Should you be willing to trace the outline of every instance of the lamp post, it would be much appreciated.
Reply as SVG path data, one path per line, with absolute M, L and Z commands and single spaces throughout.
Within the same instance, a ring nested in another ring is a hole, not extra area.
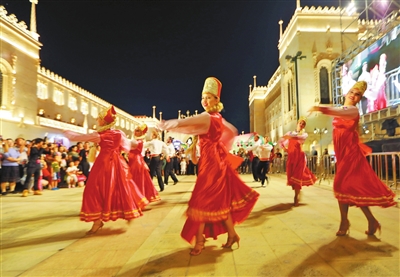
M 295 64 L 295 70 L 296 88 L 296 119 L 299 119 L 299 97 L 298 80 L 298 72 L 297 61 L 298 59 L 302 60 L 302 59 L 307 57 L 303 55 L 302 56 L 302 51 L 298 51 L 295 56 L 287 55 L 286 55 L 285 59 Z
M 323 129 L 318 128 L 314 128 L 314 134 L 318 134 L 319 136 L 320 152 L 320 156 L 322 156 L 322 142 L 321 144 L 322 136 L 323 134 L 327 134 L 328 133 L 328 129 L 326 128 L 321 128 Z

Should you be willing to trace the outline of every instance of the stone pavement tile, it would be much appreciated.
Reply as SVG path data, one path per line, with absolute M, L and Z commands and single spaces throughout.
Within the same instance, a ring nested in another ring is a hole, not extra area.
M 118 268 L 111 268 L 105 269 L 101 268 L 99 269 L 95 268 L 89 269 L 67 269 L 69 270 L 61 269 L 57 269 L 53 269 L 43 270 L 38 270 L 34 269 L 23 273 L 21 277 L 72 277 L 80 276 L 91 277 L 106 277 L 115 276 L 118 271 Z
M 81 261 L 78 266 L 78 268 L 121 268 L 128 260 L 133 253 L 134 253 L 135 249 L 129 250 L 113 250 L 109 251 L 105 250 L 96 251 L 88 255 L 84 256 L 86 252 L 80 253 L 76 253 L 76 255 L 81 256 Z
M 335 270 L 337 269 L 332 268 L 329 264 L 316 260 L 317 261 L 312 261 L 304 262 L 300 263 L 295 266 L 291 267 L 288 268 L 289 272 L 284 276 L 297 277 L 332 277 L 337 277 L 342 276 Z
M 264 233 L 265 238 L 269 245 L 273 246 L 288 245 L 293 245 L 304 244 L 304 241 L 294 232 L 288 228 L 283 227 L 285 228 L 280 228 L 268 230 L 268 233 Z
M 353 252 L 350 248 L 350 242 L 349 238 L 345 236 L 346 237 L 332 237 L 330 241 L 328 240 L 319 240 L 308 244 L 309 247 L 314 250 L 316 254 L 326 261 L 341 260 L 348 260 L 352 259 Z
M 205 277 L 209 277 L 214 276 L 218 277 L 241 276 L 237 274 L 236 267 L 233 265 L 221 267 L 221 266 L 214 264 L 205 264 L 207 265 L 202 265 L 192 266 L 188 268 L 186 276 L 195 277 L 193 276 Z
M 1 276 L 4 277 L 8 277 L 23 276 L 20 274 L 23 274 L 24 270 L 20 269 L 22 270 L 13 270 L 9 271 L 5 270 L 2 269 L 1 272 Z
M 307 244 L 326 260 L 335 260 L 372 259 L 399 258 L 399 251 L 398 246 L 389 244 L 384 241 L 381 241 L 377 239 L 367 238 L 358 239 L 350 236 L 346 236 L 342 237 L 337 237 L 329 242 L 326 240 L 320 240 L 315 243 Z
M 128 260 L 120 269 L 116 277 L 127 276 L 127 277 L 138 276 L 138 274 L 142 267 L 145 266 L 149 259 L 152 257 L 153 249 L 148 249 L 140 248 L 131 255 Z
M 173 251 L 168 250 L 164 250 L 154 251 L 148 261 L 143 265 L 139 267 L 131 268 L 125 267 L 118 275 L 118 277 L 123 276 L 185 276 L 189 263 L 190 257 L 188 253 L 187 249 L 177 249 Z M 133 273 L 136 272 L 137 275 L 128 275 Z
M 307 262 L 325 263 L 325 261 L 306 244 L 296 244 L 276 245 L 272 245 L 271 248 L 275 254 L 277 258 L 281 263 L 290 267 L 294 267 L 300 263 Z
M 115 270 L 121 268 L 125 264 L 135 250 L 128 251 L 120 250 L 119 251 L 113 250 L 109 251 L 101 250 L 92 250 L 88 249 L 88 250 L 80 252 L 73 251 L 56 253 L 56 255 L 42 262 L 29 271 L 32 277 L 38 272 L 50 272 L 54 269 L 62 269 L 68 272 L 70 272 L 81 269 L 100 269 L 102 268 L 106 270 L 112 268 Z M 75 275 L 78 276 L 85 276 L 83 275 Z
M 233 251 L 234 260 L 236 265 L 253 265 L 257 266 L 262 265 L 266 263 L 272 263 L 277 261 L 277 257 L 270 247 L 265 245 L 260 247 L 252 246 L 243 246 L 238 249 Z
M 236 265 L 237 276 L 254 276 L 273 277 L 277 277 L 288 276 L 288 272 L 289 272 L 288 268 L 285 268 L 279 261 L 275 260 L 276 261 L 270 261 L 255 265 L 254 264 L 250 265 Z
M 154 237 L 153 243 L 155 244 L 155 248 L 160 249 L 170 249 L 183 248 L 189 246 L 189 244 L 185 241 L 177 234 L 165 234 L 159 237 L 155 238 Z
M 210 250 L 206 248 L 199 256 L 190 256 L 190 265 L 187 272 L 187 276 L 237 276 L 233 255 L 234 250 L 226 249 L 220 247 L 216 247 L 212 246 Z
M 23 272 L 41 263 L 46 260 L 49 256 L 53 255 L 55 253 L 53 251 L 49 252 L 42 252 L 34 253 L 36 252 L 17 251 L 14 249 L 10 249 L 5 251 L 3 249 L 1 252 L 2 261 L 1 262 L 1 272 L 0 276 L 3 276 L 3 272 L 10 272 L 14 271 Z
M 400 272 L 399 267 L 398 258 L 395 263 L 394 260 L 381 261 L 381 260 L 376 261 L 374 260 L 350 260 L 346 261 L 340 260 L 330 262 L 330 264 L 337 272 L 343 276 L 366 277 L 374 277 L 378 276 L 383 277 L 398 277 Z
M 261 233 L 262 232 L 257 232 L 252 229 L 248 229 L 250 230 L 236 228 L 236 230 L 240 235 L 240 248 L 245 247 L 264 248 L 270 246 L 265 238 L 265 234 Z M 227 235 L 223 235 L 218 238 L 222 241 L 221 245 L 227 242 Z M 234 249 L 238 248 L 238 244 L 236 242 L 233 247 L 233 249 Z

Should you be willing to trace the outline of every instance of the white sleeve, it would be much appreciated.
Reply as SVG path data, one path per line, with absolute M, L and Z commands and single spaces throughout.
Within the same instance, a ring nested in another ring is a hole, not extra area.
M 339 117 L 345 119 L 352 119 L 356 118 L 359 114 L 358 108 L 355 106 L 344 106 L 340 107 L 321 107 L 323 108 L 319 111 L 326 115 L 334 117 Z
M 120 145 L 122 150 L 127 153 L 128 152 L 130 151 L 131 145 L 131 141 L 126 137 L 125 133 L 121 131 L 121 145 Z
M 64 130 L 63 132 L 65 136 L 66 137 L 72 141 L 89 141 L 97 143 L 101 142 L 100 141 L 100 135 L 96 132 L 89 134 L 80 134 L 72 131 Z
M 198 135 L 207 133 L 209 129 L 211 120 L 210 121 L 210 116 L 206 111 L 196 116 L 190 117 L 183 119 L 174 119 L 161 122 L 158 126 L 161 130 L 165 130 L 172 131 L 179 133 L 189 134 L 194 135 Z

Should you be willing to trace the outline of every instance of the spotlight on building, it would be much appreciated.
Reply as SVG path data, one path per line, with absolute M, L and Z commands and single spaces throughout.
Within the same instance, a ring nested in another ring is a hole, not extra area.
M 363 129 L 364 134 L 368 134 L 370 132 L 366 125 L 365 125 L 362 127 Z
M 44 116 L 45 114 L 45 110 L 43 109 L 39 109 L 38 114 L 40 116 Z
M 71 118 L 70 122 L 71 124 L 75 124 L 76 121 L 75 118 Z
M 62 117 L 61 118 L 61 114 L 58 113 L 58 115 L 57 113 L 55 119 L 60 121 Z

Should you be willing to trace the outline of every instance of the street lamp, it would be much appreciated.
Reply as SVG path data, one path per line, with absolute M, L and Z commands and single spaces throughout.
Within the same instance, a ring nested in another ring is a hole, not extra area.
M 298 80 L 298 72 L 297 61 L 298 59 L 302 60 L 302 59 L 307 57 L 303 55 L 301 51 L 298 51 L 295 56 L 286 55 L 286 60 L 287 60 L 294 63 L 295 65 L 295 69 L 296 87 L 296 115 L 298 120 L 300 118 L 299 113 L 299 99 Z
M 321 144 L 322 136 L 323 134 L 327 134 L 328 133 L 328 129 L 326 128 L 321 128 L 323 129 L 318 128 L 314 128 L 314 134 L 319 134 L 319 138 L 320 150 L 320 154 L 322 157 L 322 142 Z

